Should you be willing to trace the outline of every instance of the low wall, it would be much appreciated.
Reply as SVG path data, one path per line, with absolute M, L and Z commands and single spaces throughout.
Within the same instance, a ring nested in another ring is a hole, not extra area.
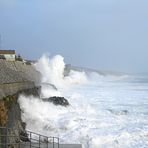
M 35 67 L 32 65 L 28 65 L 23 62 L 17 61 L 11 62 L 13 61 L 0 60 L 0 84 L 8 83 L 21 82 L 28 81 L 32 81 L 36 84 L 34 85 L 40 85 L 40 81 L 41 75 L 38 71 L 36 71 Z
M 25 82 L 20 82 L 10 83 L 0 84 L 0 99 L 2 99 L 4 97 L 11 95 L 13 95 L 20 91 L 27 89 L 34 88 L 35 87 L 34 82 L 27 81 Z

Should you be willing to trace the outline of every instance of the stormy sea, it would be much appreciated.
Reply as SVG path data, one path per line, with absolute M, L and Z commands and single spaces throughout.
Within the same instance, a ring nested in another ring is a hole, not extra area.
M 52 58 L 43 55 L 34 65 L 37 70 L 42 74 L 41 91 L 41 97 L 40 99 L 32 96 L 28 97 L 20 96 L 19 101 L 22 111 L 23 109 L 22 117 L 23 121 L 27 123 L 27 129 L 33 131 L 49 136 L 56 136 L 60 138 L 60 143 L 71 143 L 82 144 L 84 148 L 144 148 L 148 147 L 148 76 L 144 75 L 116 75 L 110 74 L 102 75 L 96 72 L 92 71 L 87 72 L 83 71 L 70 70 L 67 75 L 64 75 L 65 65 L 63 56 L 57 55 Z M 60 96 L 65 97 L 71 105 L 66 107 L 62 106 L 57 106 L 49 102 L 45 102 L 41 98 L 45 98 L 53 97 L 51 96 Z M 57 89 L 56 89 L 49 84 L 53 84 Z

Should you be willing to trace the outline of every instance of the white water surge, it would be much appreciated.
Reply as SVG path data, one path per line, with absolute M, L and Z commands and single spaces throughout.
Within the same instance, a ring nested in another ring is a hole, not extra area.
M 27 129 L 32 131 L 41 133 L 50 136 L 59 136 L 62 143 L 79 143 L 83 144 L 83 148 L 144 148 L 148 147 L 148 83 L 147 79 L 139 79 L 139 77 L 130 78 L 112 77 L 102 76 L 94 73 L 89 76 L 82 72 L 71 71 L 68 77 L 63 76 L 65 66 L 64 59 L 59 54 L 51 59 L 44 55 L 36 64 L 36 69 L 40 71 L 43 77 L 42 80 L 42 97 L 59 96 L 63 96 L 70 102 L 71 106 L 69 107 L 56 106 L 48 102 L 44 102 L 39 98 L 20 96 L 19 101 L 22 111 L 23 109 L 22 117 L 23 121 L 27 123 Z M 48 83 L 54 84 L 58 89 L 58 91 L 54 90 Z
M 42 76 L 42 82 L 50 83 L 54 85 L 59 88 L 62 87 L 69 87 L 69 85 L 74 84 L 79 84 L 85 82 L 86 82 L 87 79 L 85 73 L 83 72 L 71 71 L 67 77 L 64 77 L 64 71 L 65 67 L 64 58 L 62 56 L 58 55 L 55 56 L 50 60 L 48 56 L 44 55 L 38 60 L 38 61 L 35 65 L 36 69 L 41 72 Z

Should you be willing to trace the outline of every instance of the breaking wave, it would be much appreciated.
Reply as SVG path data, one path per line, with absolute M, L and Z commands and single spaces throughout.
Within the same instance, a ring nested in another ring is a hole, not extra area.
M 41 97 L 47 98 L 53 96 L 62 96 L 66 98 L 71 105 L 68 107 L 56 106 L 49 102 L 43 102 L 42 99 L 33 97 L 34 96 L 27 97 L 23 95 L 19 97 L 19 103 L 22 110 L 22 120 L 27 123 L 27 129 L 33 131 L 49 136 L 58 136 L 61 143 L 72 143 L 83 144 L 83 148 L 111 147 L 111 148 L 118 147 L 122 148 L 123 147 L 137 148 L 143 146 L 147 147 L 148 134 L 148 130 L 147 126 L 148 122 L 148 117 L 147 115 L 148 109 L 146 105 L 148 103 L 146 98 L 148 97 L 147 92 L 143 91 L 138 91 L 139 87 L 146 90 L 148 86 L 138 85 L 132 85 L 128 82 L 123 80 L 127 78 L 124 76 L 104 76 L 97 73 L 92 73 L 88 75 L 84 72 L 70 71 L 68 76 L 64 76 L 65 65 L 63 57 L 59 55 L 55 56 L 50 60 L 47 55 L 43 55 L 38 61 L 35 65 L 36 69 L 42 74 L 42 82 L 41 84 L 42 88 L 41 92 L 42 96 Z M 52 83 L 56 88 L 51 85 Z
M 64 58 L 60 55 L 58 55 L 54 56 L 51 60 L 47 55 L 43 55 L 38 61 L 35 65 L 36 69 L 42 74 L 42 82 L 44 82 L 52 84 L 59 88 L 64 87 L 68 87 L 73 84 L 77 84 L 84 83 L 88 80 L 87 79 L 85 72 L 71 71 L 70 72 L 68 76 L 64 76 L 64 72 L 65 68 Z

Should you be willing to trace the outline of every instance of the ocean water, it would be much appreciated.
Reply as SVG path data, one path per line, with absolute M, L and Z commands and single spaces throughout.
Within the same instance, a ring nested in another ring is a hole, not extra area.
M 144 148 L 148 147 L 148 77 L 139 75 L 123 76 L 103 76 L 93 72 L 88 75 L 82 72 L 71 71 L 68 77 L 64 77 L 63 73 L 65 65 L 63 57 L 58 55 L 50 59 L 45 55 L 38 60 L 38 61 L 35 65 L 36 69 L 42 73 L 42 98 L 53 96 L 64 96 L 68 100 L 71 105 L 68 107 L 56 106 L 48 102 L 44 102 L 39 98 L 20 96 L 19 101 L 22 111 L 22 118 L 27 124 L 27 129 L 32 131 L 41 133 L 50 136 L 58 136 L 61 143 L 81 143 L 84 148 Z M 48 83 L 54 84 L 59 90 L 54 90 Z

